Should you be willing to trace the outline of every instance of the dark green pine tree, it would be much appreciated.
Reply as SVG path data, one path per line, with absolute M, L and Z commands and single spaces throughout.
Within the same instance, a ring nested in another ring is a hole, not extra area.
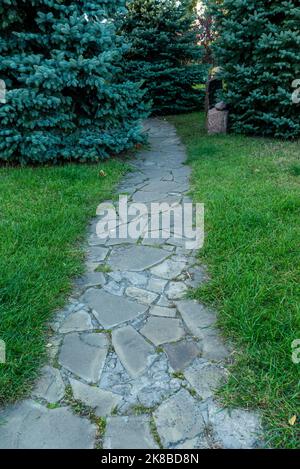
M 116 35 L 115 16 L 120 16 L 119 8 L 123 7 L 124 1 L 89 1 L 31 0 L 25 1 L 7 0 L 0 5 L 0 78 L 5 81 L 7 89 L 7 103 L 0 105 L 0 159 L 11 162 L 32 163 L 56 162 L 62 160 L 97 160 L 129 149 L 142 140 L 140 120 L 145 114 L 143 94 L 136 84 L 124 79 L 121 66 L 123 54 L 128 48 L 122 37 Z
M 292 84 L 295 79 L 300 78 L 300 5 L 298 0 L 274 0 L 270 1 L 262 0 L 208 0 L 209 6 L 214 17 L 216 29 L 219 36 L 215 49 L 217 62 L 221 67 L 221 76 L 224 80 L 226 91 L 225 99 L 229 103 L 231 111 L 230 117 L 231 127 L 234 132 L 283 138 L 295 138 L 300 136 L 300 105 L 292 102 Z
M 195 18 L 191 10 L 193 0 L 186 0 L 179 2 L 175 0 L 129 0 L 127 4 L 128 11 L 124 19 L 123 31 L 131 47 L 126 57 L 125 69 L 130 79 L 144 82 L 143 86 L 147 91 L 146 97 L 152 100 L 153 105 L 152 110 L 153 114 L 163 114 L 184 112 L 200 108 L 203 104 L 203 94 L 197 85 L 205 82 L 206 67 L 201 64 L 202 50 L 197 43 L 197 33 L 193 25 Z

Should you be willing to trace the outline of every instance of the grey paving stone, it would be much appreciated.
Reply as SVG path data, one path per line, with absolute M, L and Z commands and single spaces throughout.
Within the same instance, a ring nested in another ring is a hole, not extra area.
M 36 387 L 34 388 L 33 395 L 39 398 L 44 399 L 50 403 L 55 403 L 61 400 L 64 396 L 65 390 L 65 386 L 63 381 L 59 370 L 50 366 L 44 366 L 41 371 L 41 376 L 37 383 Z
M 202 405 L 197 401 L 184 389 L 179 391 L 179 392 L 162 403 L 154 413 L 154 417 L 158 432 L 164 448 L 169 448 L 184 442 L 186 440 L 190 440 L 204 433 L 206 428 L 202 413 Z
M 155 306 L 150 309 L 149 313 L 154 316 L 171 317 L 175 317 L 176 315 L 176 310 L 175 308 L 156 306 Z
M 143 335 L 149 339 L 153 344 L 157 346 L 164 343 L 177 341 L 185 335 L 185 331 L 182 327 L 181 321 L 177 319 L 161 317 L 155 317 L 153 316 L 148 319 L 144 327 L 140 331 Z
M 127 417 L 114 416 L 107 419 L 107 424 L 103 447 L 105 449 L 154 449 L 158 448 L 150 432 L 150 424 L 148 416 L 133 416 Z
M 186 294 L 188 290 L 188 288 L 185 284 L 185 283 L 179 281 L 177 282 L 170 282 L 165 292 L 166 295 L 168 299 L 173 300 L 177 300 L 185 297 Z
M 70 382 L 75 400 L 78 400 L 94 410 L 95 414 L 99 417 L 104 417 L 111 414 L 112 410 L 119 404 L 122 399 L 122 397 L 109 391 L 107 391 L 95 386 L 91 386 L 70 378 L 69 380 Z
M 87 419 L 74 414 L 72 411 L 64 407 L 53 409 L 49 409 L 31 400 L 27 400 L 0 412 L 0 420 L 4 423 L 0 425 L 0 449 L 93 449 L 96 435 L 96 426 Z
M 93 326 L 92 321 L 90 316 L 86 311 L 82 310 L 78 311 L 70 314 L 61 325 L 59 329 L 60 334 L 61 333 L 67 333 L 72 332 L 92 330 Z
M 158 263 L 163 261 L 170 254 L 163 250 L 151 247 L 138 245 L 140 246 L 131 246 L 114 250 L 109 258 L 109 264 L 113 270 L 130 271 L 144 271 Z
M 188 273 L 186 281 L 187 285 L 192 288 L 196 288 L 202 284 L 208 281 L 209 278 L 206 269 L 205 269 L 201 266 L 197 266 L 192 268 L 187 269 Z
M 89 383 L 95 383 L 99 380 L 104 364 L 108 348 L 108 341 L 105 334 L 87 333 L 80 334 L 78 333 L 72 333 L 65 336 L 59 357 L 59 363 L 68 370 Z
M 89 289 L 84 296 L 84 300 L 92 309 L 95 316 L 102 326 L 107 329 L 128 321 L 135 318 L 146 311 L 147 307 L 122 297 L 116 296 L 102 290 L 96 289 Z
M 185 323 L 193 335 L 201 339 L 202 341 L 202 355 L 204 359 L 219 361 L 225 360 L 230 356 L 230 351 L 228 347 L 226 347 L 218 331 L 214 326 L 217 320 L 215 312 L 194 300 L 186 300 L 177 302 L 175 303 Z
M 127 288 L 125 292 L 127 296 L 131 297 L 137 300 L 137 301 L 146 305 L 150 305 L 151 304 L 158 298 L 158 294 L 148 291 L 147 290 L 132 286 L 131 286 Z
M 88 241 L 89 246 L 93 247 L 98 246 L 103 246 L 103 248 L 106 242 L 106 239 L 102 239 L 95 233 L 93 233 L 89 236 Z
M 147 286 L 148 290 L 159 293 L 162 293 L 168 281 L 164 279 L 159 278 L 151 277 Z
M 181 196 L 182 195 L 174 195 L 162 194 L 155 191 L 153 192 L 149 192 L 137 191 L 133 196 L 132 200 L 136 203 L 158 202 L 166 202 L 170 204 L 180 202 Z
M 112 332 L 112 342 L 116 352 L 120 360 L 131 377 L 136 377 L 143 373 L 147 369 L 150 364 L 154 351 L 153 347 L 131 326 L 126 326 Z
M 124 279 L 128 280 L 129 282 L 135 286 L 141 287 L 146 286 L 147 282 L 148 282 L 148 278 L 145 274 L 134 272 L 120 272 L 118 271 L 113 273 L 114 274 L 119 274 L 121 278 L 121 280 Z
M 171 367 L 176 371 L 180 371 L 183 370 L 191 364 L 196 357 L 200 355 L 201 351 L 200 347 L 194 342 L 184 340 L 179 342 L 171 344 L 166 344 L 164 347 L 170 362 Z
M 111 295 L 123 296 L 124 294 L 125 289 L 124 285 L 118 283 L 112 280 L 113 281 L 110 281 L 103 286 L 103 289 L 107 292 L 113 294 Z
M 157 306 L 166 307 L 170 308 L 174 306 L 174 303 L 171 301 L 167 299 L 165 295 L 161 295 L 159 299 L 156 304 Z
M 169 280 L 175 279 L 184 269 L 187 263 L 183 262 L 176 262 L 170 259 L 168 259 L 151 269 L 152 276 L 153 275 Z
M 203 358 L 208 360 L 223 361 L 228 359 L 230 355 L 230 351 L 227 345 L 224 344 L 223 340 L 217 330 L 203 329 L 202 338 L 202 349 L 203 347 L 202 354 Z
M 226 380 L 228 372 L 222 366 L 211 363 L 203 359 L 197 359 L 193 363 L 184 373 L 186 379 L 197 392 L 202 399 L 206 399 L 213 396 L 215 392 Z
M 230 410 L 222 408 L 214 402 L 210 402 L 208 409 L 209 421 L 213 431 L 213 437 L 215 441 L 220 447 L 228 449 L 250 449 L 263 446 L 261 421 L 258 413 L 237 409 Z
M 109 251 L 107 248 L 99 246 L 94 246 L 96 247 L 89 247 L 88 251 L 87 252 L 87 259 L 93 262 L 99 262 L 104 261 Z
M 80 279 L 77 282 L 78 285 L 83 288 L 89 288 L 95 286 L 100 286 L 104 285 L 106 281 L 104 276 L 102 272 L 88 272 Z
M 175 182 L 171 181 L 166 181 L 154 180 L 152 179 L 151 181 L 142 188 L 142 192 L 150 193 L 148 192 L 159 194 L 178 193 L 184 192 L 184 191 L 188 190 L 188 185 L 186 184 L 179 184 Z
M 195 300 L 186 300 L 175 302 L 178 310 L 187 326 L 191 330 L 192 334 L 200 338 L 204 337 L 202 329 L 206 329 L 210 327 L 215 325 L 217 319 L 215 313 L 203 305 L 199 303 Z

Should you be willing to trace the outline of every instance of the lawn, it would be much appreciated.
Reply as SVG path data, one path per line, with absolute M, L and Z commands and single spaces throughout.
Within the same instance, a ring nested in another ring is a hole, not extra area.
M 47 323 L 56 309 L 62 306 L 71 290 L 72 278 L 81 273 L 83 268 L 83 259 L 82 242 L 85 233 L 88 219 L 94 215 L 99 202 L 111 197 L 115 184 L 126 170 L 127 164 L 113 160 L 104 164 L 92 165 L 78 165 L 72 164 L 60 167 L 20 168 L 0 168 L 0 198 L 1 202 L 0 223 L 0 338 L 6 342 L 7 356 L 7 363 L 0 366 L 0 404 L 16 400 L 29 392 L 30 386 L 37 375 L 40 366 L 46 358 Z
M 232 340 L 236 350 L 235 363 L 231 368 L 231 377 L 228 384 L 221 391 L 221 396 L 226 405 L 260 409 L 264 418 L 267 444 L 272 447 L 299 448 L 300 398 L 299 389 L 300 365 L 292 362 L 291 342 L 300 337 L 300 143 L 232 135 L 220 136 L 208 136 L 204 130 L 204 115 L 195 113 L 169 118 L 175 125 L 187 148 L 188 162 L 193 167 L 192 192 L 194 200 L 206 204 L 206 239 L 204 249 L 199 252 L 200 258 L 208 265 L 212 279 L 210 283 L 196 291 L 195 296 L 201 301 L 215 306 L 219 313 L 219 323 L 224 335 Z M 289 421 L 296 414 L 297 420 L 292 426 Z

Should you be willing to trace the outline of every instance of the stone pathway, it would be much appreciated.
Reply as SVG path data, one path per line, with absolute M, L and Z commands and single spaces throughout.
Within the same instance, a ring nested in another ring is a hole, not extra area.
M 192 300 L 185 299 L 187 290 L 207 280 L 205 269 L 197 263 L 196 252 L 185 249 L 184 241 L 171 236 L 168 240 L 159 239 L 115 240 L 101 241 L 96 234 L 96 218 L 91 225 L 87 251 L 87 273 L 79 281 L 67 307 L 58 314 L 52 326 L 53 334 L 48 345 L 49 353 L 49 365 L 43 368 L 41 377 L 29 399 L 0 411 L 0 448 L 104 448 L 109 449 L 144 448 L 194 449 L 203 448 L 252 448 L 260 445 L 261 424 L 259 414 L 239 409 L 230 411 L 221 407 L 214 396 L 215 391 L 227 378 L 226 364 L 230 361 L 230 350 L 223 342 L 215 326 L 216 313 Z M 120 187 L 120 192 L 129 194 L 132 201 L 148 203 L 155 201 L 180 202 L 189 200 L 186 194 L 189 187 L 190 169 L 183 164 L 186 155 L 173 127 L 165 121 L 152 119 L 145 124 L 150 128 L 151 150 L 142 150 L 134 162 L 135 170 L 127 176 Z

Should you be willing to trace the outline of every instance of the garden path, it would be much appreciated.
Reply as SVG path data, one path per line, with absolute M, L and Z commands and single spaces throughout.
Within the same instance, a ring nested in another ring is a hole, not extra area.
M 49 365 L 45 366 L 31 397 L 0 412 L 0 448 L 102 448 L 111 449 L 144 448 L 195 449 L 202 448 L 252 448 L 260 445 L 261 422 L 258 413 L 241 409 L 225 410 L 215 397 L 216 390 L 228 377 L 227 365 L 232 359 L 230 347 L 224 343 L 216 326 L 216 312 L 186 297 L 187 291 L 208 280 L 205 269 L 197 260 L 196 251 L 186 249 L 185 240 L 172 235 L 167 239 L 154 239 L 143 237 L 138 240 L 116 239 L 101 240 L 95 232 L 99 216 L 91 224 L 87 247 L 86 273 L 77 283 L 69 303 L 63 311 L 59 312 L 51 326 L 54 333 L 49 340 Z M 144 124 L 149 131 L 150 148 L 142 150 L 133 162 L 134 170 L 127 175 L 119 188 L 119 193 L 127 193 L 131 201 L 149 204 L 153 201 L 179 203 L 188 202 L 190 169 L 185 164 L 186 154 L 173 126 L 163 119 L 151 119 Z

